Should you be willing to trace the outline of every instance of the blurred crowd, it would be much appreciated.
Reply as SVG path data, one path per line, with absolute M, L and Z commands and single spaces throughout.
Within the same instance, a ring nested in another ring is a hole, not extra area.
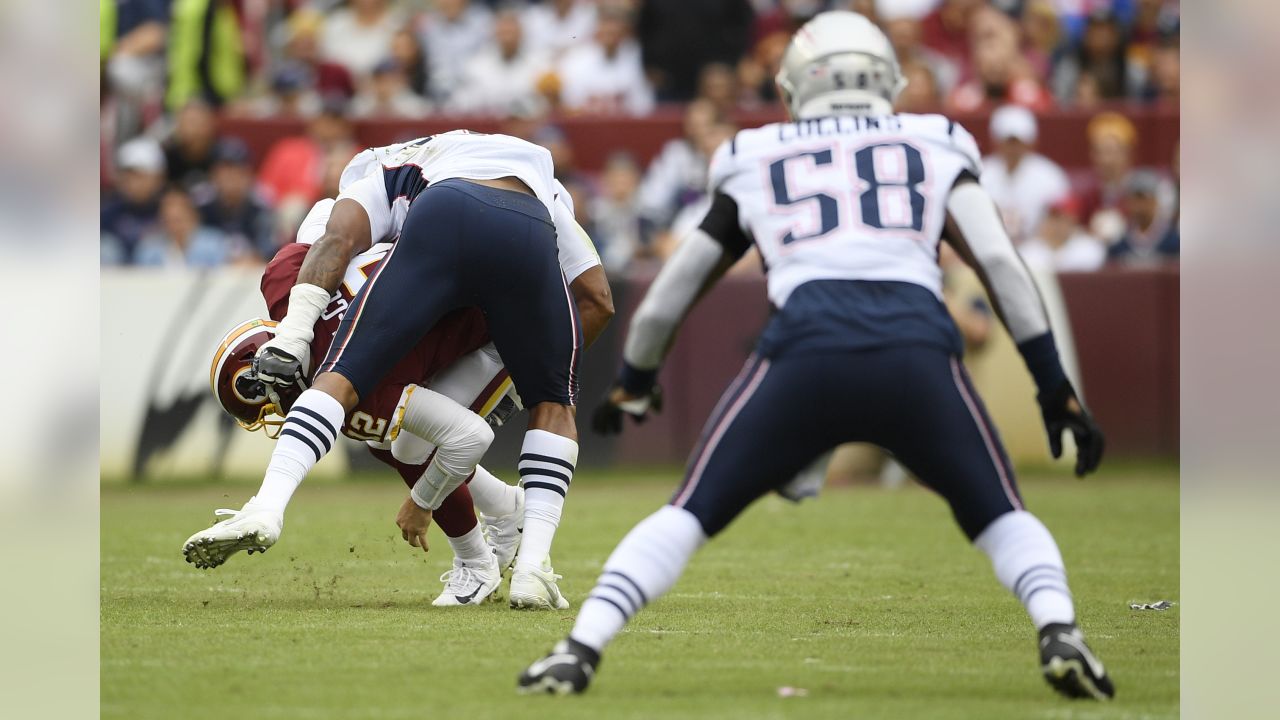
M 661 263 L 705 209 L 706 164 L 712 150 L 734 132 L 737 114 L 777 106 L 773 77 L 793 29 L 823 9 L 853 9 L 875 19 L 891 39 L 910 84 L 898 103 L 901 111 L 992 112 L 990 131 L 994 146 L 983 175 L 1027 261 L 1062 270 L 1091 270 L 1113 260 L 1146 262 L 1178 255 L 1178 158 L 1157 168 L 1134 167 L 1137 129 L 1116 107 L 1163 105 L 1176 109 L 1179 98 L 1179 2 L 1172 0 L 101 0 L 102 258 L 104 264 L 213 266 L 262 263 L 287 241 L 314 200 L 336 194 L 339 171 L 358 149 L 354 123 L 367 119 L 483 116 L 502 121 L 502 130 L 548 146 L 580 216 L 612 271 L 637 263 Z M 609 156 L 598 173 L 582 173 L 557 119 L 574 116 L 643 116 L 672 104 L 684 112 L 683 133 L 644 166 L 625 151 Z M 1037 152 L 1037 117 L 1060 107 L 1094 113 L 1087 131 L 1091 156 L 1067 171 Z M 254 155 L 243 140 L 220 132 L 220 118 L 286 119 L 305 129 Z

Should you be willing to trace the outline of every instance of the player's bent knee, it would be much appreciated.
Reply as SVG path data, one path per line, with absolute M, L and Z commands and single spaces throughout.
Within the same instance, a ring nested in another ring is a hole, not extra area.
M 335 372 L 323 372 L 316 377 L 311 387 L 332 397 L 340 403 L 345 411 L 349 412 L 359 404 L 359 396 L 351 382 L 344 376 Z

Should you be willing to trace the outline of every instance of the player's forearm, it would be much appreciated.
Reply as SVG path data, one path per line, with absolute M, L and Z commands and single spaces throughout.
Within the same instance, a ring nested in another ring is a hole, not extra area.
M 598 265 L 582 273 L 571 285 L 571 290 L 578 309 L 584 337 L 584 347 L 590 347 L 609 324 L 615 313 L 611 290 L 605 273 L 602 266 Z
M 314 285 L 331 293 L 335 292 L 341 283 L 351 259 L 362 251 L 355 239 L 345 234 L 326 231 L 324 235 L 315 243 L 304 259 L 298 275 L 297 283 Z
M 701 230 L 695 230 L 681 245 L 658 274 L 632 319 L 624 350 L 624 365 L 620 383 L 627 391 L 636 394 L 647 392 L 686 315 L 703 293 L 722 276 L 735 259 L 725 252 L 723 246 Z
M 948 203 L 950 239 L 978 275 L 986 290 L 993 308 L 1014 340 L 1041 392 L 1053 391 L 1066 379 L 1046 311 L 1034 281 L 1006 233 L 994 204 L 984 190 L 976 183 L 967 183 L 954 189 Z

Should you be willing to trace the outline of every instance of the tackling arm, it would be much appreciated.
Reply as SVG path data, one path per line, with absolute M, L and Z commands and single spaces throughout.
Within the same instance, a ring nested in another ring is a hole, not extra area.
M 580 315 L 584 338 L 584 347 L 590 347 L 608 325 L 615 313 L 611 290 L 602 265 L 595 265 L 582 273 L 571 283 L 570 288 Z
M 385 200 L 385 191 L 375 174 L 349 185 L 332 205 L 323 234 L 315 242 L 303 262 L 296 281 L 290 292 L 288 310 L 279 324 L 274 338 L 259 349 L 254 361 L 255 370 L 266 386 L 269 395 L 277 395 L 276 386 L 303 382 L 310 369 L 309 347 L 314 335 L 314 327 L 341 283 L 348 265 L 355 256 L 371 247 L 374 237 L 380 239 L 389 233 L 391 225 L 390 209 Z
M 1076 439 L 1077 449 L 1076 473 L 1081 476 L 1096 469 L 1103 453 L 1103 438 L 1101 432 L 1079 400 L 1061 364 L 1052 331 L 1038 289 L 1004 229 L 993 201 L 972 175 L 965 173 L 957 182 L 948 198 L 945 237 L 978 275 L 986 290 L 995 311 L 1012 336 L 1035 381 L 1053 456 L 1061 456 L 1061 432 L 1070 429 Z

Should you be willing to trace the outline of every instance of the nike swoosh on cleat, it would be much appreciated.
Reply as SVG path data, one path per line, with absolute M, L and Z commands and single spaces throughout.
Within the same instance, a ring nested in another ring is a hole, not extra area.
M 481 586 L 477 586 L 473 591 L 473 592 L 466 596 L 458 595 L 454 596 L 457 601 L 462 604 L 468 604 L 473 601 L 481 588 Z

